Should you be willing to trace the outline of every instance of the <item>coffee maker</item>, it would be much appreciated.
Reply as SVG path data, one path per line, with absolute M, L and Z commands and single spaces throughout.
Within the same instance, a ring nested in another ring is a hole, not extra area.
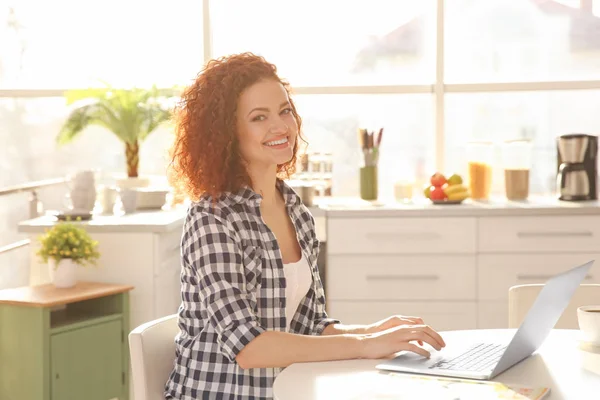
M 597 200 L 597 169 L 598 137 L 594 135 L 574 133 L 559 136 L 557 140 L 557 154 L 558 158 L 557 169 L 557 188 L 560 200 L 570 201 Z

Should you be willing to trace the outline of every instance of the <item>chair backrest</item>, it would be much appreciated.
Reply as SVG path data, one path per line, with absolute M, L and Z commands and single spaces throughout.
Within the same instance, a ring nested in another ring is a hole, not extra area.
M 544 284 L 527 284 L 512 286 L 509 290 L 509 320 L 508 322 L 509 328 L 518 328 L 536 299 Z M 554 328 L 559 329 L 579 329 L 577 314 L 577 308 L 584 305 L 593 305 L 600 304 L 600 284 L 581 284 L 576 291 L 567 307 L 557 322 Z
M 175 314 L 140 325 L 129 333 L 129 340 L 134 400 L 163 400 L 165 384 L 174 366 L 175 354 L 175 346 L 174 339 L 178 332 L 177 315 Z

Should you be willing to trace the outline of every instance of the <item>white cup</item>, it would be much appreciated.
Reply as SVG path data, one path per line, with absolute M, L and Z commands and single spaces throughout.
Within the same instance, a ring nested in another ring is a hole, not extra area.
M 577 312 L 579 326 L 583 336 L 582 339 L 589 344 L 595 346 L 600 346 L 600 305 L 592 305 L 590 306 L 584 306 L 578 307 Z
M 108 215 L 113 214 L 115 204 L 118 197 L 118 193 L 117 188 L 109 186 L 102 186 L 100 192 L 100 196 L 103 214 Z

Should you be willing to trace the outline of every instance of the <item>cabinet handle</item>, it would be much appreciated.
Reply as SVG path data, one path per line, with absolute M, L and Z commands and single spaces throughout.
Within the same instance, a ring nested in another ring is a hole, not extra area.
M 537 280 L 546 281 L 552 278 L 555 275 L 535 274 L 518 274 L 517 277 L 518 280 Z M 592 279 L 592 275 L 586 275 L 583 280 L 587 280 Z
M 57 380 L 60 379 L 59 373 L 56 373 L 55 379 Z
M 518 232 L 517 235 L 520 238 L 527 238 L 546 237 L 550 238 L 555 237 L 553 238 L 568 237 L 592 237 L 594 232 L 586 231 L 560 232 L 538 232 L 532 231 L 534 232 Z
M 402 280 L 423 281 L 432 281 L 439 280 L 439 275 L 367 275 L 366 278 L 368 280 Z
M 441 235 L 435 232 L 408 232 L 404 233 L 396 232 L 372 232 L 366 234 L 367 239 L 378 241 L 403 240 L 433 240 L 440 239 Z

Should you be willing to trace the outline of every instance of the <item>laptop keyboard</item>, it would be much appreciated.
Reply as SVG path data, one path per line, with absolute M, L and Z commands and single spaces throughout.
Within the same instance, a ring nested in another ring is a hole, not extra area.
M 497 344 L 477 343 L 464 353 L 451 359 L 442 360 L 428 368 L 432 369 L 438 369 L 482 372 L 488 370 L 498 362 L 507 346 Z

